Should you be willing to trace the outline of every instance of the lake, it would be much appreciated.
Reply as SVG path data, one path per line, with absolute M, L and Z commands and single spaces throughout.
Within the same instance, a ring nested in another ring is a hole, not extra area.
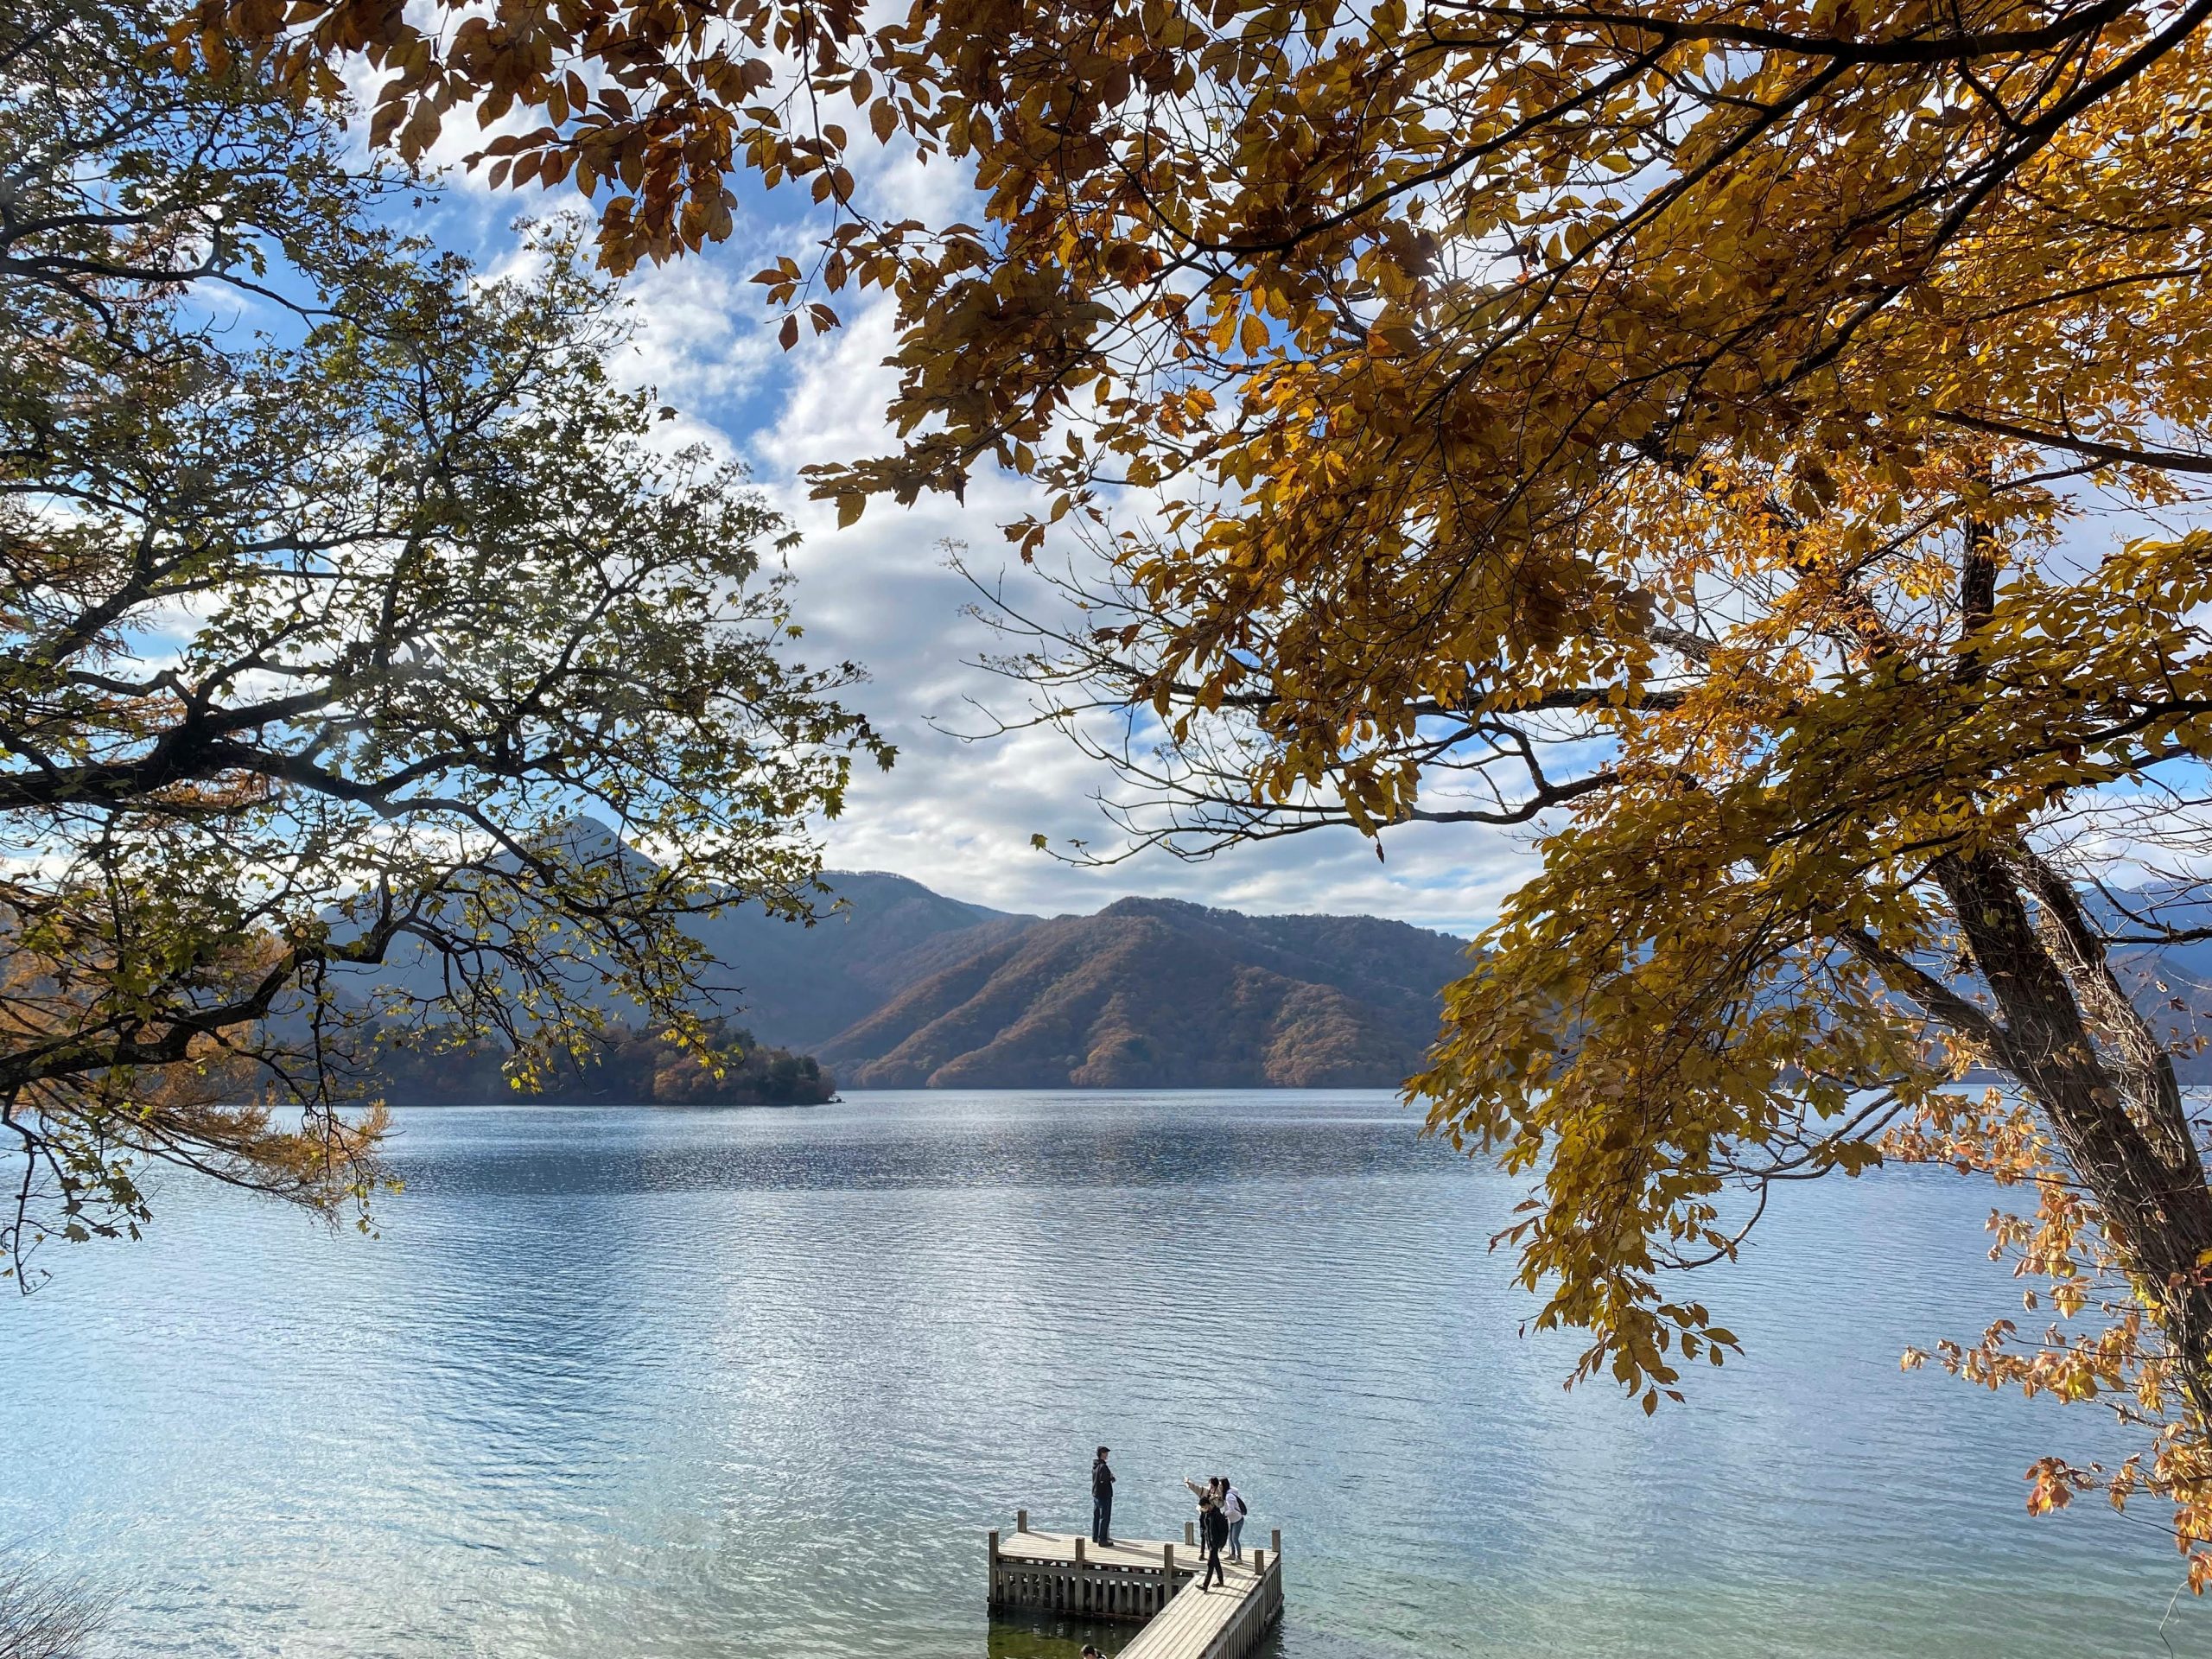
M 1516 1334 L 1535 1306 L 1486 1247 L 1521 1188 L 1418 1137 L 1414 1116 L 1381 1093 L 1044 1094 L 872 1094 L 811 1110 L 504 1107 L 398 1110 L 394 1155 L 407 1189 L 379 1205 L 380 1238 L 327 1230 L 288 1211 L 170 1180 L 146 1243 L 46 1249 L 44 1287 L 0 1305 L 0 1532 L 118 1590 L 117 1650 L 156 1655 L 536 1659 L 800 1656 L 1052 1659 L 1091 1633 L 986 1618 L 982 1534 L 1027 1505 L 1039 1525 L 1085 1524 L 1090 1448 L 1115 1447 L 1118 1534 L 1180 1537 L 1186 1476 L 1228 1471 L 1287 1552 L 1283 1659 L 1614 1659 L 1618 1656 L 2133 1656 L 2212 1652 L 2212 1611 L 2187 1597 L 2154 1509 L 2028 1518 L 2020 1471 L 2044 1451 L 2091 1457 L 2112 1446 L 2095 1413 L 1991 1397 L 1935 1372 L 1900 1374 L 1897 1351 L 2018 1311 L 2018 1287 L 1984 1256 L 1992 1190 L 1940 1172 L 1892 1172 L 1788 1192 L 1744 1264 L 1699 1279 L 1701 1297 L 1750 1350 L 1654 1421 L 1603 1386 L 1560 1390 L 1574 1344 Z

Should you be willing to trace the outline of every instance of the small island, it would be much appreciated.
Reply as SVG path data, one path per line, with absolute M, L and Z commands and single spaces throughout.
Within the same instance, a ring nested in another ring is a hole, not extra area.
M 825 1103 L 835 1096 L 836 1082 L 814 1057 L 760 1044 L 751 1032 L 715 1018 L 704 1027 L 716 1059 L 710 1065 L 662 1033 L 613 1024 L 606 1032 L 594 1061 L 562 1068 L 537 1089 L 519 1088 L 507 1067 L 512 1052 L 504 1046 L 483 1041 L 449 1046 L 429 1035 L 389 1040 L 380 1049 L 372 1071 L 379 1091 L 398 1104 L 457 1104 L 518 1099 L 558 1103 L 792 1106 Z

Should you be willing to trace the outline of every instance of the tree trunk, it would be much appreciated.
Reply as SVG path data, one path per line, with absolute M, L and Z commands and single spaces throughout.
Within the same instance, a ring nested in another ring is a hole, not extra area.
M 1975 964 L 1989 986 L 2003 1019 L 1993 1059 L 2012 1072 L 2041 1108 L 2073 1173 L 2095 1198 L 2110 1236 L 2165 1334 L 2181 1393 L 2199 1422 L 2212 1427 L 2212 1191 L 2190 1130 L 2171 1062 L 2109 968 L 2102 943 L 2061 877 L 2030 851 L 2005 857 L 1986 852 L 1944 855 L 1932 871 L 1951 902 Z

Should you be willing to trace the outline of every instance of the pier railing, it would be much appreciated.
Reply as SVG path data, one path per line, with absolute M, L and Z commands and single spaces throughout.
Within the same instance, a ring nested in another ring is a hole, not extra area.
M 1146 1630 L 1123 1653 L 1123 1659 L 1245 1659 L 1282 1614 L 1281 1534 L 1272 1532 L 1268 1547 L 1254 1549 L 1248 1563 L 1224 1563 L 1225 1579 L 1217 1587 L 1204 1591 L 1196 1585 L 1205 1562 L 1189 1541 L 1119 1541 L 1103 1547 L 1080 1535 L 1032 1531 L 1024 1510 L 1010 1535 L 994 1529 L 988 1535 L 989 1604 L 994 1610 L 1014 1609 L 1072 1618 L 1142 1622 Z

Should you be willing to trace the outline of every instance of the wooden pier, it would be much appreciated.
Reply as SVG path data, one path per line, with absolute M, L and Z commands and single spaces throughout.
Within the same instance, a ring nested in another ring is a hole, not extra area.
M 1204 1559 L 1186 1534 L 1185 1543 L 1124 1540 L 1101 1548 L 1083 1535 L 1031 1531 L 1023 1510 L 1013 1534 L 988 1533 L 989 1606 L 1052 1613 L 1071 1618 L 1143 1622 L 1145 1628 L 1118 1659 L 1247 1659 L 1282 1614 L 1281 1532 L 1271 1533 L 1268 1547 L 1250 1550 L 1243 1564 L 1224 1560 L 1224 1581 L 1205 1592 L 1197 1586 Z

